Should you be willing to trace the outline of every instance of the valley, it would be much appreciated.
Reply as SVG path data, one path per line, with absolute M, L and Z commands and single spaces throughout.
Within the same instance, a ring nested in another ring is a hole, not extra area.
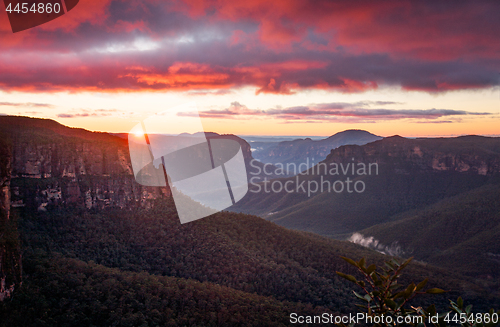
M 206 325 L 233 324 L 249 320 L 249 315 L 259 316 L 248 325 L 285 325 L 291 312 L 344 314 L 352 311 L 357 299 L 351 295 L 351 285 L 337 276 L 335 271 L 354 272 L 340 257 L 363 258 L 380 265 L 391 255 L 416 258 L 401 281 L 408 282 L 430 278 L 429 286 L 450 290 L 446 295 L 421 300 L 422 305 L 433 303 L 444 310 L 448 298 L 464 297 L 477 308 L 485 310 L 500 303 L 498 278 L 499 166 L 499 143 L 497 139 L 471 136 L 453 139 L 410 139 L 391 137 L 363 145 L 348 145 L 333 149 L 321 163 L 295 176 L 283 176 L 278 165 L 255 164 L 248 142 L 234 136 L 209 135 L 214 138 L 227 137 L 237 140 L 243 149 L 249 177 L 256 176 L 283 183 L 294 180 L 308 184 L 348 178 L 354 183 L 363 182 L 367 189 L 362 192 L 254 192 L 266 182 L 256 180 L 243 200 L 227 210 L 188 224 L 180 224 L 169 188 L 141 186 L 134 181 L 126 141 L 122 137 L 67 128 L 52 121 L 22 118 L 0 117 L 7 135 L 2 146 L 2 226 L 10 226 L 11 243 L 1 245 L 1 274 L 9 287 L 2 289 L 4 297 L 12 299 L 0 304 L 1 326 L 20 325 L 27 320 L 40 325 L 63 324 L 80 317 L 84 322 L 105 326 L 110 320 L 133 325 L 145 323 L 154 325 L 197 324 Z

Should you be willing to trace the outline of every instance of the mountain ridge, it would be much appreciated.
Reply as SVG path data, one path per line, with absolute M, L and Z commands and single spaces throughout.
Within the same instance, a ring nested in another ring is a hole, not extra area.
M 69 128 L 53 120 L 11 116 L 0 116 L 0 125 L 3 132 L 10 141 L 12 152 L 11 174 L 13 179 L 12 186 L 12 200 L 14 206 L 30 206 L 44 211 L 49 206 L 69 205 L 97 209 L 112 206 L 124 207 L 150 206 L 152 200 L 170 196 L 170 189 L 166 187 L 152 187 L 139 185 L 135 181 L 131 164 L 127 140 L 119 135 Z M 213 138 L 232 139 L 240 144 L 247 168 L 248 178 L 259 180 L 265 178 L 257 173 L 262 170 L 263 164 L 253 159 L 249 143 L 234 135 L 221 135 L 210 132 L 208 139 Z M 276 174 L 277 168 L 272 166 L 267 169 L 271 177 L 284 176 Z
M 313 140 L 309 138 L 303 139 L 298 139 L 291 141 L 284 141 L 272 146 L 268 146 L 259 151 L 254 152 L 254 157 L 264 163 L 275 164 L 280 164 L 284 166 L 291 165 L 297 167 L 303 164 L 307 164 L 308 168 L 312 165 L 325 159 L 331 150 L 347 144 L 363 145 L 383 138 L 363 130 L 353 130 L 342 131 L 324 139 L 318 140 Z
M 392 215 L 408 210 L 431 204 L 445 197 L 453 196 L 480 186 L 491 180 L 497 181 L 500 170 L 500 138 L 476 137 L 466 137 L 446 139 L 408 139 L 400 137 L 390 137 L 361 146 L 347 145 L 333 150 L 322 163 L 327 166 L 343 164 L 365 164 L 376 163 L 380 171 L 377 175 L 367 176 L 360 176 L 349 174 L 345 176 L 334 176 L 317 169 L 321 164 L 304 172 L 294 178 L 282 179 L 281 184 L 291 181 L 297 186 L 300 182 L 321 184 L 321 178 L 334 182 L 348 177 L 366 184 L 366 191 L 360 194 L 355 194 L 328 192 L 317 192 L 310 195 L 299 192 L 265 192 L 256 185 L 232 210 L 257 214 L 286 227 L 305 230 L 325 235 L 349 233 L 386 221 Z M 333 231 L 340 228 L 340 232 Z

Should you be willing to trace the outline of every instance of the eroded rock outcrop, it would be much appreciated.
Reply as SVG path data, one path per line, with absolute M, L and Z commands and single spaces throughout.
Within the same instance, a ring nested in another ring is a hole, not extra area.
M 346 146 L 332 150 L 326 161 L 331 162 L 345 162 L 353 158 L 357 161 L 393 165 L 397 173 L 406 174 L 413 173 L 418 170 L 422 171 L 471 173 L 486 176 L 493 175 L 500 172 L 500 144 L 499 139 L 479 136 L 467 136 L 455 138 L 411 139 L 395 136 L 362 146 Z
M 145 187 L 135 182 L 126 144 L 119 139 L 109 142 L 95 142 L 82 139 L 48 143 L 23 141 L 13 135 L 13 161 L 12 165 L 13 193 L 12 201 L 14 206 L 28 206 L 43 211 L 52 206 L 76 206 L 89 209 L 101 209 L 105 207 L 114 206 L 122 208 L 140 206 L 145 207 L 150 206 L 151 200 L 170 195 L 169 188 Z

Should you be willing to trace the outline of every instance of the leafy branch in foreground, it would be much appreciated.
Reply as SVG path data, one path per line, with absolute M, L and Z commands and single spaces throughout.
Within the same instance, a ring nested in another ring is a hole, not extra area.
M 356 284 L 362 288 L 365 294 L 364 296 L 354 291 L 355 296 L 366 303 L 359 306 L 368 310 L 368 314 L 378 315 L 389 314 L 394 316 L 401 315 L 415 314 L 417 312 L 414 308 L 410 309 L 405 308 L 406 304 L 419 294 L 438 294 L 445 293 L 444 289 L 432 288 L 423 291 L 429 279 L 425 279 L 416 285 L 413 283 L 405 287 L 397 283 L 402 271 L 413 259 L 413 257 L 400 264 L 394 259 L 385 262 L 386 267 L 382 273 L 378 272 L 376 265 L 372 264 L 365 268 L 365 259 L 363 258 L 358 262 L 348 258 L 341 257 L 347 262 L 355 267 L 363 275 L 364 280 L 358 281 L 354 276 L 345 274 L 340 272 L 335 272 L 340 276 Z
M 353 290 L 354 295 L 363 302 L 363 305 L 357 305 L 365 311 L 366 317 L 377 318 L 385 317 L 385 319 L 368 319 L 376 326 L 393 326 L 401 324 L 416 326 L 432 325 L 442 327 L 450 324 L 465 327 L 489 327 L 498 326 L 498 318 L 500 311 L 495 313 L 492 308 L 488 314 L 473 314 L 471 305 L 464 308 L 462 297 L 456 302 L 450 300 L 450 307 L 451 311 L 440 314 L 437 313 L 434 303 L 426 309 L 419 307 L 410 306 L 409 302 L 418 295 L 425 294 L 441 294 L 447 291 L 437 288 L 424 289 L 428 282 L 427 278 L 416 285 L 412 283 L 406 286 L 397 283 L 402 271 L 413 259 L 412 257 L 400 264 L 395 260 L 386 261 L 382 272 L 377 271 L 377 266 L 373 264 L 366 266 L 364 257 L 357 262 L 347 257 L 341 258 L 356 268 L 363 276 L 365 280 L 357 280 L 354 276 L 336 271 L 339 276 L 361 287 L 365 294 L 362 295 Z M 346 326 L 344 323 L 339 326 Z
M 395 325 L 399 317 L 403 318 L 414 316 L 420 316 L 423 318 L 435 312 L 434 304 L 425 311 L 421 308 L 409 307 L 408 303 L 419 294 L 440 294 L 446 292 L 438 288 L 431 288 L 423 291 L 429 279 L 425 279 L 416 285 L 412 283 L 405 287 L 404 285 L 398 284 L 398 280 L 402 274 L 402 270 L 411 262 L 413 258 L 406 260 L 400 265 L 396 260 L 392 259 L 386 262 L 382 272 L 377 271 L 377 266 L 373 264 L 366 266 L 365 259 L 363 258 L 357 262 L 347 257 L 341 258 L 356 268 L 363 276 L 365 280 L 357 280 L 356 277 L 336 271 L 339 276 L 359 286 L 363 290 L 364 296 L 353 290 L 354 295 L 365 303 L 362 305 L 357 305 L 365 311 L 367 316 L 372 317 L 392 317 L 389 321 L 385 320 L 375 324 L 379 326 L 386 326 Z M 410 319 L 408 321 L 419 321 Z

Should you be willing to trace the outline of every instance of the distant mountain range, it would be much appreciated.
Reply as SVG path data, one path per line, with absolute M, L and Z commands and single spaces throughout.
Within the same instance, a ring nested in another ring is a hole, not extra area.
M 291 141 L 285 141 L 277 143 L 256 142 L 251 145 L 255 150 L 253 153 L 253 157 L 264 163 L 279 164 L 290 167 L 289 171 L 299 171 L 298 167 L 301 166 L 300 171 L 306 170 L 322 160 L 324 160 L 331 150 L 344 145 L 363 145 L 383 138 L 362 130 L 347 130 L 335 134 L 327 138 L 319 140 L 313 140 L 310 138 L 302 139 L 298 139 Z

